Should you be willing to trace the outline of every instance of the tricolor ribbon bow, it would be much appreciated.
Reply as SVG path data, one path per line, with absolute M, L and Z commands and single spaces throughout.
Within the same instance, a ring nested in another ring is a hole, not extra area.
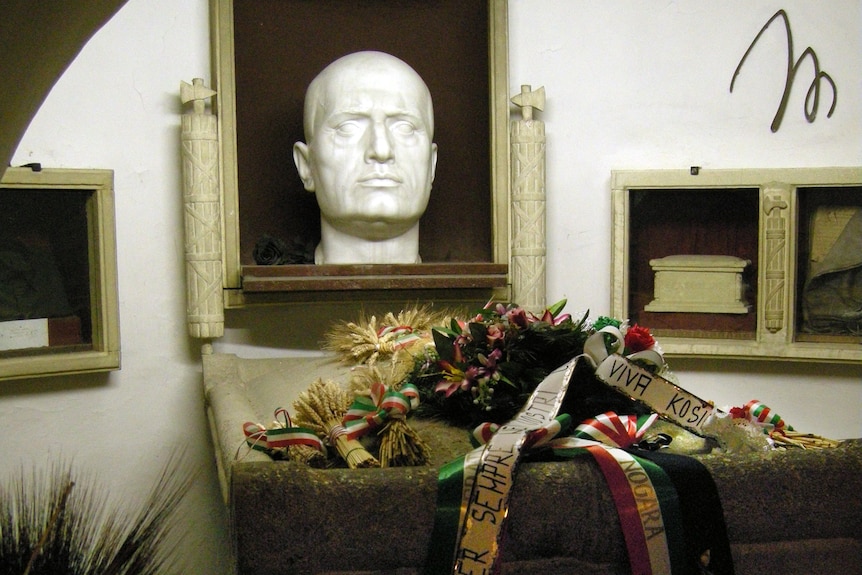
M 624 449 L 642 442 L 647 431 L 659 416 L 655 412 L 645 416 L 619 415 L 611 411 L 586 420 L 577 426 L 571 436 L 554 439 L 550 446 L 556 451 L 600 445 L 606 448 L 619 448 Z
M 590 419 L 586 420 L 577 426 L 572 436 L 583 439 L 591 439 L 613 447 L 625 448 L 641 442 L 647 430 L 658 419 L 658 414 L 653 413 L 648 416 L 639 418 L 631 415 L 619 415 L 613 412 L 607 412 Z
M 293 426 L 287 410 L 280 408 L 275 411 L 276 427 L 268 429 L 260 423 L 246 422 L 242 425 L 247 444 L 250 448 L 258 451 L 267 452 L 277 449 L 284 449 L 294 445 L 307 445 L 325 453 L 325 448 L 322 442 L 312 430 L 302 427 Z M 285 420 L 284 424 L 278 421 L 278 415 L 283 415 Z
M 378 329 L 377 334 L 380 347 L 385 347 L 387 351 L 393 352 L 408 346 L 413 343 L 422 339 L 422 336 L 407 325 L 401 325 L 399 326 L 384 326 Z
M 419 390 L 414 384 L 404 384 L 398 391 L 378 382 L 371 385 L 369 394 L 358 394 L 342 419 L 342 423 L 349 439 L 355 439 L 364 435 L 380 426 L 388 419 L 398 416 L 405 416 L 419 405 Z
M 764 433 L 770 434 L 775 433 L 783 433 L 786 431 L 793 431 L 792 426 L 787 426 L 783 419 L 776 413 L 771 411 L 769 407 L 757 400 L 751 400 L 741 408 L 733 408 L 729 411 L 734 418 L 745 419 L 763 428 Z

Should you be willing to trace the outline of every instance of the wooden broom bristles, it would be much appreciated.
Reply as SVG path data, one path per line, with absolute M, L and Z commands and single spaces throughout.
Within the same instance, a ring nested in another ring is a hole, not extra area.
M 770 434 L 775 443 L 779 445 L 797 447 L 805 449 L 821 449 L 834 448 L 839 446 L 842 442 L 813 434 L 786 430 L 779 432 L 774 432 Z
M 295 462 L 314 468 L 322 468 L 326 467 L 328 463 L 326 453 L 308 445 L 291 445 L 287 451 L 288 459 Z
M 407 422 L 404 418 L 395 418 L 389 420 L 380 434 L 381 438 L 379 453 L 381 467 L 415 466 L 425 465 L 429 462 L 431 452 L 430 448 Z

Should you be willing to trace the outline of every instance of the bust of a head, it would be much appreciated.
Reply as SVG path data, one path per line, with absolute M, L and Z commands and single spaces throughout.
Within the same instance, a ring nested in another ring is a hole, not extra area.
M 304 106 L 304 129 L 306 142 L 296 142 L 293 152 L 294 160 L 305 189 L 315 194 L 321 213 L 321 241 L 315 252 L 315 264 L 380 263 L 416 263 L 420 261 L 418 250 L 419 220 L 427 207 L 436 167 L 437 147 L 433 140 L 434 121 L 431 95 L 423 80 L 408 64 L 389 54 L 368 51 L 349 54 L 328 65 L 308 86 Z

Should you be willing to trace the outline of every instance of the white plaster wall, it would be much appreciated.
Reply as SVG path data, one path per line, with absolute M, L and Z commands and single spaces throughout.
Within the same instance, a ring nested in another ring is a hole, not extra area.
M 615 169 L 686 168 L 693 165 L 709 168 L 855 166 L 862 164 L 862 6 L 859 1 L 760 1 L 627 1 L 608 3 L 565 0 L 516 0 L 510 3 L 510 86 L 526 83 L 545 86 L 549 97 L 542 118 L 547 123 L 548 263 L 548 301 L 567 296 L 570 306 L 602 314 L 610 307 L 610 171 Z M 720 405 L 738 405 L 759 398 L 799 429 L 834 437 L 862 436 L 862 368 L 858 366 L 764 362 L 675 360 L 672 365 L 687 389 Z M 782 23 L 773 22 L 745 62 L 731 94 L 728 89 L 735 67 L 762 26 L 781 7 L 788 13 L 796 58 L 810 45 L 838 87 L 838 103 L 832 118 L 826 117 L 832 94 L 824 82 L 817 119 L 809 125 L 803 116 L 803 102 L 813 74 L 810 62 L 800 67 L 780 130 L 773 134 L 769 127 L 784 91 L 788 48 Z
M 122 370 L 108 374 L 70 376 L 0 383 L 0 482 L 22 466 L 41 466 L 61 457 L 96 477 L 112 497 L 130 502 L 144 499 L 173 449 L 186 449 L 186 467 L 201 472 L 182 512 L 189 533 L 180 549 L 189 562 L 184 572 L 206 574 L 228 573 L 230 543 L 225 510 L 221 500 L 203 406 L 198 345 L 186 336 L 179 146 L 180 81 L 209 73 L 208 7 L 206 1 L 132 0 L 92 39 L 56 85 L 26 133 L 11 165 L 40 161 L 44 167 L 105 168 L 114 169 L 122 358 Z
M 549 100 L 541 117 L 548 125 L 548 299 L 568 298 L 570 311 L 606 312 L 610 304 L 610 170 L 630 168 L 708 168 L 862 165 L 862 2 L 858 0 L 817 0 L 680 2 L 553 0 L 510 0 L 510 92 L 523 83 L 546 87 Z M 12 165 L 40 161 L 47 167 L 111 168 L 115 170 L 123 369 L 110 374 L 0 383 L 0 480 L 22 466 L 63 457 L 97 474 L 114 495 L 128 498 L 143 497 L 172 448 L 186 446 L 188 466 L 203 472 L 185 511 L 192 534 L 181 544 L 193 574 L 229 573 L 226 520 L 218 491 L 202 404 L 197 343 L 186 337 L 178 137 L 178 82 L 202 75 L 209 82 L 207 0 L 132 0 L 96 35 L 58 83 L 20 144 Z M 862 367 L 845 365 L 716 361 L 678 361 L 673 364 L 685 387 L 722 405 L 757 398 L 772 406 L 797 428 L 833 437 L 862 437 Z M 249 356 L 314 352 L 317 343 L 315 321 L 329 306 L 229 311 L 227 335 L 216 347 Z M 834 116 L 827 120 L 828 90 L 824 90 L 818 120 L 808 125 L 801 112 L 810 75 L 800 70 L 781 129 L 775 135 L 768 129 L 784 88 L 785 42 L 779 26 L 773 25 L 743 69 L 733 95 L 727 91 L 734 67 L 761 26 L 780 7 L 790 15 L 797 56 L 810 44 L 838 85 L 839 100 Z

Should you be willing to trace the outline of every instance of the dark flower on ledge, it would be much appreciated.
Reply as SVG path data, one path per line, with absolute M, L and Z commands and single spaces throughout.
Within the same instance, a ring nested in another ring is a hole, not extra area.
M 289 244 L 280 238 L 264 235 L 258 239 L 253 251 L 253 259 L 257 265 L 273 265 L 306 264 L 313 263 L 313 243 L 296 238 Z
M 258 239 L 253 251 L 253 257 L 256 264 L 261 265 L 280 265 L 284 263 L 287 246 L 285 242 L 279 238 L 272 237 L 268 235 L 264 235 Z

